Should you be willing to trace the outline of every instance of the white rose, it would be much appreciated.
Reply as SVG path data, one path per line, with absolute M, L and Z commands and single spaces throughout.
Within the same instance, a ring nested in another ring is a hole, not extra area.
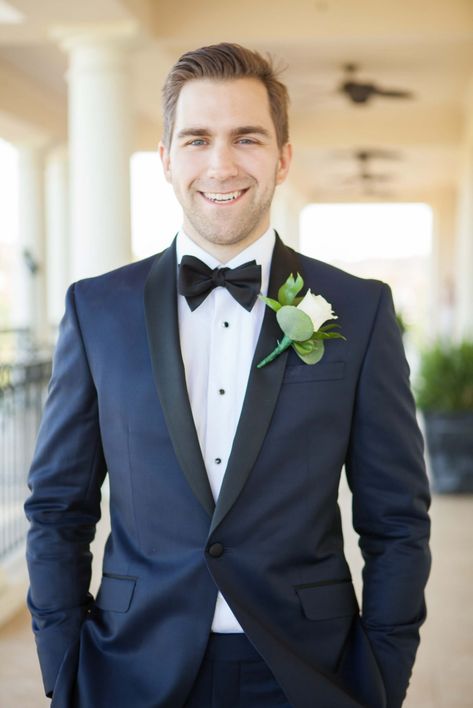
M 317 331 L 327 320 L 334 319 L 338 318 L 332 310 L 332 305 L 326 301 L 324 297 L 320 295 L 315 295 L 309 290 L 297 307 L 309 316 L 314 326 L 314 331 Z

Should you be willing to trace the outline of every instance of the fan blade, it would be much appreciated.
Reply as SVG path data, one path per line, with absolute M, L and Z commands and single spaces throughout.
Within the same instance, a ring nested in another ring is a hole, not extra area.
M 410 99 L 414 99 L 414 94 L 410 91 L 404 90 L 388 89 L 384 89 L 373 85 L 373 95 L 376 95 L 391 98 Z
M 354 158 L 360 162 L 360 163 L 365 164 L 369 161 L 375 159 L 399 159 L 399 154 L 393 151 L 378 149 L 372 149 L 358 150 L 353 153 Z
M 384 182 L 388 182 L 393 180 L 393 176 L 391 175 L 379 173 L 360 173 L 360 179 L 365 182 L 369 183 Z
M 375 159 L 387 159 L 391 160 L 391 159 L 395 160 L 400 159 L 401 156 L 400 153 L 392 150 L 378 149 L 374 148 L 372 149 L 368 149 L 365 151 L 369 156 L 370 158 Z
M 345 184 L 356 184 L 373 185 L 379 183 L 385 183 L 393 180 L 393 176 L 385 174 L 364 173 L 360 173 L 347 177 L 343 180 Z

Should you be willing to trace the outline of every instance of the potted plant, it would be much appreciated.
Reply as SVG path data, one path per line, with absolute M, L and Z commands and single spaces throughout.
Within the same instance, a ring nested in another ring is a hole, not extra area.
M 425 431 L 431 466 L 433 490 L 442 493 L 473 492 L 473 342 L 465 341 L 458 344 L 444 345 L 438 342 L 421 354 L 418 380 L 415 390 L 418 407 L 422 410 L 425 422 Z
M 396 320 L 398 324 L 399 328 L 401 332 L 401 336 L 404 337 L 407 331 L 408 327 L 407 323 L 405 319 L 404 314 L 400 311 L 396 311 Z

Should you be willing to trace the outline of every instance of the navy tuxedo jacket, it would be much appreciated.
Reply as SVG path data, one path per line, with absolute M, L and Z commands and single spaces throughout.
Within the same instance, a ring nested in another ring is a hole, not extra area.
M 399 708 L 405 694 L 425 614 L 423 591 L 429 571 L 428 486 L 405 357 L 388 287 L 377 281 L 360 279 L 296 253 L 277 240 L 271 265 L 270 292 L 273 298 L 290 273 L 301 272 L 307 288 L 331 301 L 346 340 L 328 341 L 322 361 L 306 366 L 291 349 L 260 370 L 255 367 L 282 336 L 273 311 L 267 308 L 230 457 L 218 501 L 214 504 L 190 409 L 178 338 L 175 245 L 161 254 L 70 286 L 57 346 L 49 392 L 30 475 L 28 558 L 31 585 L 28 597 L 46 692 L 53 693 L 53 708 L 180 708 L 186 702 L 206 647 L 219 588 L 249 638 L 270 667 L 293 708 Z M 361 615 L 345 558 L 337 494 L 343 464 L 353 495 L 353 517 L 365 563 Z M 91 555 L 89 549 L 100 514 L 100 488 L 107 472 L 110 480 L 111 533 L 106 544 L 101 585 L 95 600 L 89 593 Z

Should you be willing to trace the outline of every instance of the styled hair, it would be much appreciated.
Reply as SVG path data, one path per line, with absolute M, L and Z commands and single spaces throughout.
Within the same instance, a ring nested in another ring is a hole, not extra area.
M 289 98 L 287 88 L 277 77 L 279 73 L 275 68 L 270 57 L 266 58 L 257 52 L 233 43 L 220 43 L 184 53 L 169 72 L 162 90 L 164 120 L 163 143 L 169 149 L 173 134 L 177 102 L 183 85 L 188 81 L 200 79 L 231 80 L 241 78 L 254 78 L 260 80 L 266 88 L 268 96 L 271 116 L 274 124 L 279 149 L 289 141 L 288 108 Z

